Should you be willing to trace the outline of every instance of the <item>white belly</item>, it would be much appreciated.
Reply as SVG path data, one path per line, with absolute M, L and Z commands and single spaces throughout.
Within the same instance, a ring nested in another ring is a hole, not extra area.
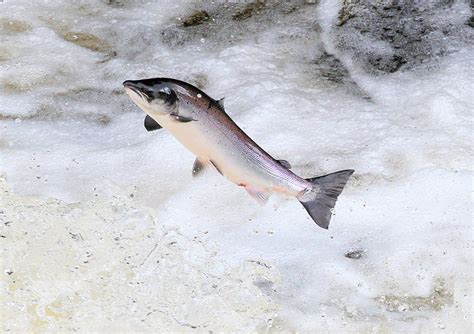
M 154 116 L 157 122 L 164 127 L 187 148 L 202 160 L 212 162 L 226 178 L 238 185 L 250 184 L 264 186 L 262 178 L 253 169 L 242 156 L 241 152 L 235 148 L 234 144 L 208 129 L 203 129 L 198 122 L 179 123 L 168 116 Z

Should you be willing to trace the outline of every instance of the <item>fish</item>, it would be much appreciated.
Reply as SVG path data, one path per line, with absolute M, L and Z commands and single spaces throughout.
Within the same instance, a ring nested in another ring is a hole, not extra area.
M 348 169 L 317 177 L 305 179 L 292 172 L 289 161 L 275 159 L 250 138 L 231 118 L 226 112 L 224 106 L 224 99 L 215 100 L 198 88 L 186 82 L 170 78 L 151 78 L 138 80 L 127 80 L 122 83 L 126 93 L 137 106 L 146 113 L 144 125 L 147 131 L 154 131 L 164 128 L 196 156 L 192 171 L 192 176 L 198 176 L 209 166 L 213 166 L 220 174 L 235 184 L 245 189 L 251 197 L 264 204 L 272 193 L 279 193 L 297 198 L 317 225 L 327 230 L 336 201 L 354 170 Z

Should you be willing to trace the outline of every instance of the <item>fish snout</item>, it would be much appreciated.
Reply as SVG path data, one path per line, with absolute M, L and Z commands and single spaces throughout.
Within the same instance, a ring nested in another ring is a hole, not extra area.
M 138 84 L 134 81 L 130 80 L 127 80 L 123 82 L 123 85 L 125 89 L 130 89 L 138 93 L 141 90 Z
M 130 97 L 136 102 L 141 100 L 143 102 L 149 102 L 151 99 L 150 92 L 139 80 L 135 81 L 131 80 L 127 80 L 122 83 L 125 89 L 125 90 Z
M 136 103 L 159 110 L 160 113 L 167 113 L 174 108 L 178 98 L 173 86 L 171 84 L 162 82 L 158 79 L 145 79 L 143 80 L 127 80 L 123 82 L 125 90 L 132 100 Z
M 126 87 L 136 87 L 138 86 L 137 81 L 133 80 L 127 80 L 123 82 L 123 86 Z

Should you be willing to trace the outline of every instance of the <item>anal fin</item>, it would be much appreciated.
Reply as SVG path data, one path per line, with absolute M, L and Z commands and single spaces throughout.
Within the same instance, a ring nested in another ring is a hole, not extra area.
M 250 196 L 256 200 L 262 205 L 264 205 L 268 200 L 271 194 L 270 193 L 260 189 L 250 186 L 245 186 L 245 190 L 249 193 Z

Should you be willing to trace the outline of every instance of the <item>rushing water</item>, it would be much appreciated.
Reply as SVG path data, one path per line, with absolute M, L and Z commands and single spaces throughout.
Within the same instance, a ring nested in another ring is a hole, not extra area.
M 469 332 L 471 326 L 472 272 L 473 82 L 473 19 L 467 1 L 376 2 L 352 1 L 312 1 L 236 3 L 149 1 L 60 1 L 0 0 L 0 226 L 2 258 L 2 330 L 14 332 L 51 331 L 140 331 L 343 332 Z M 213 170 L 194 180 L 190 175 L 194 157 L 164 130 L 147 133 L 143 127 L 144 114 L 125 96 L 121 84 L 124 80 L 160 76 L 172 77 L 194 83 L 216 99 L 224 97 L 227 113 L 257 142 L 276 158 L 289 160 L 298 175 L 311 177 L 351 167 L 357 171 L 340 197 L 328 232 L 317 227 L 296 200 L 274 196 L 264 208 Z

